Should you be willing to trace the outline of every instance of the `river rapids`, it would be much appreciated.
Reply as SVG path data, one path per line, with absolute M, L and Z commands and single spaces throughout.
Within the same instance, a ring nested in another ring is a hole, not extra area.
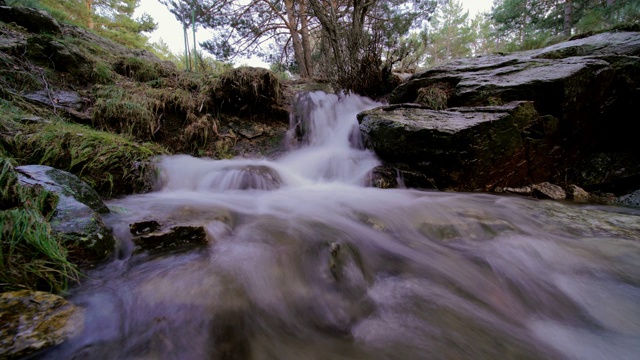
M 76 337 L 36 357 L 44 359 L 505 359 L 640 359 L 640 212 L 631 209 L 580 205 L 507 196 L 368 187 L 371 170 L 380 164 L 374 153 L 363 148 L 355 114 L 381 104 L 353 95 L 339 96 L 314 91 L 297 97 L 290 135 L 291 149 L 276 159 L 207 160 L 181 155 L 159 158 L 160 190 L 108 202 L 113 212 L 105 218 L 119 240 L 118 259 L 91 272 L 71 292 L 70 301 L 84 308 L 84 319 Z M 186 251 L 158 255 L 135 251 L 128 225 L 145 220 L 204 226 L 210 245 Z

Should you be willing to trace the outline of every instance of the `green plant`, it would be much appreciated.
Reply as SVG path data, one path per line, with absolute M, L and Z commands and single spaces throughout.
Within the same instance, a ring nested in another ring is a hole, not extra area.
M 20 184 L 14 169 L 7 159 L 0 158 L 0 291 L 25 288 L 35 290 L 46 290 L 58 292 L 64 290 L 70 280 L 75 281 L 79 279 L 80 274 L 75 266 L 67 260 L 67 252 L 56 237 L 52 233 L 48 222 L 57 204 L 58 197 L 40 186 L 24 186 Z
M 18 155 L 27 162 L 38 163 L 50 166 L 73 173 L 86 182 L 104 196 L 119 195 L 148 189 L 151 185 L 147 165 L 154 156 L 167 153 L 165 149 L 156 144 L 148 143 L 140 144 L 125 136 L 95 130 L 83 125 L 61 122 L 56 122 L 49 124 L 31 126 L 15 138 L 13 145 Z
M 113 84 L 115 75 L 109 65 L 103 62 L 99 62 L 95 64 L 92 70 L 91 77 L 96 83 L 103 84 Z
M 416 102 L 422 104 L 426 105 L 435 110 L 441 110 L 446 109 L 450 91 L 448 86 L 446 84 L 438 83 L 429 86 L 418 89 Z

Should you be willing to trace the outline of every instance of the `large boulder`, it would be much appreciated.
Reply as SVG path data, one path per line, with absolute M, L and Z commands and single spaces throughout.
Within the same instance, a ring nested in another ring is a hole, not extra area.
M 56 209 L 50 221 L 52 231 L 62 238 L 64 247 L 69 251 L 68 255 L 69 261 L 82 267 L 91 267 L 111 257 L 115 250 L 115 241 L 111 228 L 104 224 L 100 215 L 110 212 L 99 195 L 88 185 L 74 175 L 64 171 L 43 165 L 27 165 L 16 168 L 20 182 L 24 185 L 41 185 L 46 189 L 57 194 L 59 199 Z
M 616 32 L 595 35 L 558 44 L 542 49 L 503 55 L 493 55 L 456 60 L 415 75 L 393 91 L 389 103 L 421 103 L 432 108 L 495 106 L 517 101 L 531 101 L 539 115 L 558 120 L 542 122 L 555 128 L 550 133 L 544 129 L 520 134 L 531 142 L 543 143 L 530 148 L 527 161 L 537 163 L 528 167 L 533 170 L 529 178 L 521 178 L 508 186 L 517 186 L 546 181 L 554 183 L 574 183 L 587 189 L 625 193 L 640 186 L 640 149 L 635 144 L 632 118 L 627 115 L 635 112 L 634 103 L 640 96 L 640 32 Z M 607 176 L 590 177 L 594 162 L 598 163 L 598 170 Z M 453 163 L 447 171 L 467 172 L 466 168 L 455 168 Z M 433 162 L 430 157 L 421 157 L 419 163 Z M 482 183 L 480 188 L 492 187 L 493 183 Z M 491 148 L 491 152 L 500 152 L 501 149 Z M 382 156 L 383 160 L 392 161 L 389 157 Z M 616 159 L 611 161 L 603 161 L 599 159 Z M 456 183 L 445 185 L 457 187 Z M 435 147 L 431 152 L 440 151 Z M 437 147 L 438 143 L 428 145 Z M 376 151 L 380 150 L 373 144 Z
M 537 164 L 529 161 L 530 148 L 535 146 L 544 147 L 544 143 L 538 144 L 526 137 L 535 131 L 550 137 L 554 129 L 555 118 L 541 117 L 535 110 L 531 102 L 513 102 L 500 106 L 461 108 L 452 108 L 445 111 L 437 111 L 413 105 L 381 107 L 358 114 L 360 126 L 369 146 L 381 157 L 403 174 L 407 168 L 396 164 L 409 164 L 409 168 L 425 175 L 424 182 L 410 185 L 461 190 L 488 190 L 496 186 L 505 186 L 526 181 Z

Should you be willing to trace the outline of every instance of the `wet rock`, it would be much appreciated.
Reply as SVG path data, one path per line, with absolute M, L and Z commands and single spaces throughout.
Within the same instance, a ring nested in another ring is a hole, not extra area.
M 44 292 L 22 290 L 24 291 L 7 292 L 0 294 L 0 359 L 11 359 L 24 357 L 43 349 L 60 344 L 80 331 L 82 327 L 82 310 L 59 296 Z
M 538 198 L 545 199 L 562 200 L 566 198 L 566 193 L 560 186 L 552 184 L 547 182 L 542 183 L 533 185 L 532 187 L 533 191 L 533 195 Z
M 268 166 L 252 165 L 226 168 L 221 171 L 219 175 L 212 180 L 212 188 L 220 190 L 271 190 L 278 189 L 282 184 L 282 179 L 276 170 Z
M 52 231 L 59 235 L 69 252 L 68 257 L 71 262 L 83 267 L 91 267 L 107 259 L 113 255 L 115 248 L 115 241 L 111 229 L 102 220 L 100 215 L 110 212 L 97 193 L 88 185 L 74 175 L 61 170 L 41 165 L 28 165 L 16 167 L 20 182 L 24 185 L 40 185 L 59 196 L 59 201 L 50 222 Z
M 132 238 L 134 243 L 141 251 L 148 251 L 153 254 L 168 252 L 175 250 L 182 250 L 194 248 L 194 247 L 207 245 L 209 241 L 205 230 L 203 226 L 177 226 L 164 230 L 157 231 Z
M 448 107 L 497 106 L 515 101 L 532 101 L 540 118 L 526 128 L 520 128 L 520 135 L 528 154 L 522 167 L 529 167 L 528 176 L 511 176 L 508 186 L 515 187 L 546 181 L 554 183 L 572 182 L 591 192 L 595 190 L 623 194 L 640 187 L 640 154 L 635 142 L 632 118 L 628 114 L 634 113 L 640 90 L 637 85 L 640 81 L 640 33 L 620 31 L 595 35 L 558 44 L 542 49 L 502 55 L 492 55 L 454 60 L 413 76 L 393 91 L 390 97 L 390 104 L 414 103 L 425 89 L 434 88 L 446 89 L 446 102 Z M 394 161 L 405 163 L 429 177 L 433 166 L 432 156 L 425 156 L 417 163 L 412 159 Z M 442 172 L 474 172 L 474 167 L 454 162 L 450 165 L 438 162 Z M 477 181 L 474 187 L 479 189 L 508 185 L 487 178 Z M 451 149 L 435 141 L 429 147 L 434 148 L 431 152 L 450 153 Z M 520 172 L 513 166 L 517 163 L 505 166 L 511 171 Z M 439 179 L 438 187 L 450 186 Z M 400 146 L 399 155 L 404 154 L 404 146 Z M 434 93 L 430 98 L 445 98 Z M 374 143 L 373 147 L 377 153 L 379 144 Z M 447 115 L 443 112 L 443 122 L 447 122 Z M 506 167 L 497 162 L 494 167 Z M 474 190 L 470 185 L 463 190 Z M 429 167 L 419 165 L 429 163 Z
M 0 6 L 0 21 L 7 23 L 13 22 L 25 28 L 31 32 L 37 33 L 38 32 L 58 35 L 62 33 L 62 29 L 56 20 L 46 12 L 38 9 L 15 6 L 14 7 Z
M 626 206 L 635 207 L 639 207 L 640 209 L 640 190 L 637 190 L 629 194 L 619 197 L 615 202 L 618 204 Z
M 497 192 L 501 192 L 505 193 L 516 194 L 525 196 L 529 196 L 533 195 L 533 190 L 531 186 L 522 186 L 524 187 L 519 187 L 515 188 L 511 187 L 507 187 L 501 188 L 501 191 L 495 191 Z
M 566 191 L 567 197 L 567 198 L 576 202 L 587 202 L 590 200 L 590 196 L 588 192 L 587 192 L 583 189 L 573 184 L 568 186 Z
M 530 164 L 527 160 L 527 141 L 521 130 L 535 126 L 541 119 L 530 102 L 515 102 L 499 106 L 464 108 L 452 108 L 445 111 L 437 111 L 411 106 L 402 106 L 382 107 L 358 114 L 361 130 L 365 136 L 367 144 L 385 161 L 392 164 L 401 164 L 433 181 L 433 185 L 438 188 L 451 188 L 459 190 L 488 190 L 496 186 L 503 186 L 509 183 L 516 183 L 528 178 L 530 171 Z
M 144 221 L 135 223 L 129 225 L 131 234 L 135 236 L 147 234 L 157 231 L 161 226 L 159 222 L 152 220 L 148 221 Z

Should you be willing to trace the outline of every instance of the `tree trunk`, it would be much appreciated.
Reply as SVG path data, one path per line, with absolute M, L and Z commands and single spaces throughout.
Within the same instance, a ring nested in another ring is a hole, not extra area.
M 572 25 L 573 5 L 573 1 L 571 0 L 567 0 L 565 1 L 564 10 L 564 24 L 563 28 L 565 37 L 566 36 L 571 36 Z
M 87 10 L 88 17 L 87 22 L 87 27 L 90 29 L 94 29 L 95 23 L 94 25 L 93 16 L 93 8 L 92 10 L 93 4 L 93 0 L 85 0 L 85 3 Z
M 309 78 L 314 75 L 313 66 L 311 58 L 311 48 L 309 30 L 309 26 L 308 22 L 309 16 L 307 8 L 306 0 L 300 0 L 299 9 L 299 14 L 301 21 L 301 27 L 300 29 L 305 66 L 307 70 Z
M 284 0 L 288 23 L 287 26 L 291 35 L 295 58 L 299 69 L 299 73 L 302 78 L 310 78 L 309 72 L 307 68 L 304 54 L 302 42 L 298 31 L 296 25 L 297 21 L 296 20 L 294 11 L 293 0 Z
M 607 7 L 615 5 L 615 0 L 607 0 Z

